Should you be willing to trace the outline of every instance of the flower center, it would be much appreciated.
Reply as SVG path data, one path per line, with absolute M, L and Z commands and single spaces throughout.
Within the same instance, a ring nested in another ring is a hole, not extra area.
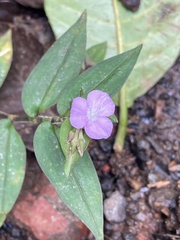
M 98 109 L 96 108 L 88 108 L 87 112 L 87 116 L 88 120 L 93 121 L 95 121 L 97 119 L 98 115 Z

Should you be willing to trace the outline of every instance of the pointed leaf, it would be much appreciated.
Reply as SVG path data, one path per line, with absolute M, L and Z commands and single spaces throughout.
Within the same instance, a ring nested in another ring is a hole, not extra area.
M 118 119 L 117 119 L 116 115 L 113 115 L 108 118 L 114 123 L 118 123 Z
M 11 30 L 9 30 L 2 36 L 0 36 L 0 88 L 3 83 L 5 79 L 11 65 L 12 53 L 12 49 L 11 34 Z
M 23 90 L 22 97 L 23 106 L 25 111 L 30 117 L 34 117 L 40 112 L 42 112 L 48 108 L 56 103 L 59 96 L 63 88 L 67 83 L 72 81 L 79 73 L 84 59 L 86 40 L 86 13 L 83 13 L 79 20 L 59 39 L 55 42 L 52 46 L 45 54 L 33 70 L 29 76 L 26 82 Z
M 62 199 L 69 208 L 83 221 L 92 232 L 95 236 L 97 240 L 103 240 L 103 218 L 102 199 L 102 195 L 100 186 L 97 175 L 92 162 L 87 152 L 85 152 L 84 156 L 78 160 L 76 164 L 73 167 L 72 172 L 68 178 L 66 175 L 64 169 L 65 158 L 59 143 L 59 130 L 57 127 L 53 127 L 50 122 L 43 122 L 37 129 L 34 139 L 34 143 L 35 153 L 38 161 L 43 171 L 51 182 Z
M 25 173 L 25 169 L 26 153 L 25 147 L 19 135 L 16 131 L 14 127 L 9 119 L 0 120 L 0 217 L 1 221 L 5 220 L 5 215 L 11 210 L 20 192 L 24 177 Z M 0 221 L 1 226 L 3 222 Z
M 67 30 L 67 29 L 85 8 L 88 14 L 87 29 L 87 44 L 88 48 L 96 44 L 106 41 L 107 43 L 107 51 L 106 58 L 128 50 L 140 44 L 143 44 L 143 49 L 137 64 L 133 72 L 130 76 L 125 86 L 127 106 L 131 106 L 134 99 L 145 93 L 149 89 L 157 82 L 172 65 L 179 54 L 180 46 L 180 36 L 179 31 L 180 27 L 180 7 L 179 0 L 151 0 L 141 1 L 140 7 L 137 12 L 132 12 L 123 7 L 120 0 L 114 0 L 110 1 L 104 0 L 92 0 L 87 2 L 87 0 L 78 0 L 74 1 L 70 0 L 45 0 L 45 10 L 56 36 L 59 36 Z
M 101 62 L 90 68 L 84 72 L 79 76 L 75 79 L 74 84 L 68 84 L 62 93 L 59 99 L 57 106 L 58 111 L 61 115 L 65 114 L 68 109 L 70 109 L 70 105 L 72 100 L 80 94 L 80 89 L 84 95 L 95 89 L 99 89 L 108 93 L 112 96 L 118 92 L 123 85 L 133 68 L 135 64 L 142 47 L 141 45 L 136 48 L 116 56 Z
M 78 0 L 74 1 L 70 0 L 44 0 L 45 9 L 46 15 L 47 15 L 51 25 L 56 37 L 57 38 L 62 35 L 75 20 L 86 8 L 87 12 L 87 19 L 88 17 L 87 26 L 87 49 L 95 45 L 103 42 L 107 42 L 108 47 L 106 57 L 111 57 L 117 54 L 116 45 L 116 38 L 114 17 L 113 6 L 112 1 L 102 0 L 99 1 L 95 0 L 88 1 L 86 0 Z

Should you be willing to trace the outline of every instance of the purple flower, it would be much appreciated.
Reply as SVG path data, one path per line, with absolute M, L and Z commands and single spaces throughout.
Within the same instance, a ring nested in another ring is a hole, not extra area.
M 81 97 L 78 97 L 73 100 L 71 109 L 70 114 L 70 119 L 71 125 L 75 128 L 79 129 L 84 128 L 85 131 L 88 136 L 93 139 L 104 139 L 108 138 L 111 134 L 113 127 L 113 125 L 111 121 L 108 117 L 114 114 L 115 109 L 115 105 L 114 103 L 108 94 L 99 90 L 93 90 L 88 94 L 87 99 L 87 100 Z

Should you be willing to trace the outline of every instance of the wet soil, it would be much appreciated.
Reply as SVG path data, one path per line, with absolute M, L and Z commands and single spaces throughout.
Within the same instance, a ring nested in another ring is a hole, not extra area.
M 180 59 L 178 59 L 174 65 L 154 87 L 144 96 L 136 100 L 129 113 L 128 127 L 124 150 L 121 154 L 114 153 L 113 148 L 113 144 L 117 128 L 115 125 L 114 131 L 110 139 L 98 141 L 91 141 L 89 150 L 98 173 L 103 191 L 104 200 L 109 199 L 114 202 L 113 194 L 117 192 L 121 195 L 125 209 L 124 216 L 113 216 L 109 217 L 107 208 L 105 205 L 105 239 L 120 240 L 167 240 L 180 239 Z M 3 86 L 0 90 L 0 107 L 1 111 L 18 114 L 24 116 L 20 98 L 23 85 L 26 78 L 31 70 L 43 54 L 54 41 L 54 37 L 43 10 L 28 8 L 17 4 L 13 1 L 0 1 L 0 30 L 2 34 L 7 28 L 11 28 L 13 33 L 13 39 L 14 55 L 12 65 L 6 80 Z M 30 230 L 17 227 L 10 215 L 7 221 L 0 230 L 0 239 L 5 240 L 12 240 L 19 239 L 36 240 Z M 34 130 L 33 126 L 16 126 L 20 132 L 26 144 L 28 150 L 32 152 L 32 138 Z M 83 239 L 91 240 L 94 238 L 90 234 Z
M 180 58 L 176 63 L 152 89 L 144 96 L 136 100 L 133 106 L 129 111 L 128 130 L 126 139 L 124 152 L 120 154 L 113 153 L 112 145 L 114 138 L 105 141 L 93 142 L 93 146 L 89 151 L 94 160 L 101 182 L 104 195 L 104 199 L 111 197 L 112 193 L 118 190 L 126 200 L 126 219 L 122 222 L 105 221 L 105 229 L 106 239 L 123 239 L 127 240 L 136 239 L 140 240 L 148 239 L 161 240 L 180 239 L 180 144 Z

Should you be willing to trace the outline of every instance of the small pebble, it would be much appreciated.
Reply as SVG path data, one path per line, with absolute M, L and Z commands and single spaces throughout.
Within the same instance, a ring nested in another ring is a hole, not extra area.
M 154 183 L 158 181 L 158 176 L 152 173 L 149 173 L 148 176 L 148 182 L 150 183 Z
M 130 196 L 132 200 L 133 199 L 135 201 L 136 201 L 141 197 L 141 193 L 139 191 L 134 193 L 133 192 Z
M 13 227 L 11 235 L 13 236 L 11 237 L 14 237 L 19 238 L 20 236 L 20 230 L 18 228 L 14 227 Z
M 138 214 L 138 210 L 139 212 L 137 205 L 137 203 L 136 203 L 133 201 L 129 203 L 127 207 L 127 215 L 130 215 L 132 217 L 134 215 Z
M 151 122 L 152 121 L 148 118 L 143 117 L 142 119 L 141 117 L 141 122 L 147 125 L 149 125 Z
M 106 178 L 104 178 L 101 183 L 101 184 L 103 191 L 110 191 L 113 187 L 114 178 L 110 177 L 110 175 L 107 175 Z
M 140 212 L 135 216 L 136 220 L 143 222 L 147 221 L 146 220 L 146 215 L 144 213 Z
M 164 147 L 167 151 L 171 151 L 172 149 L 172 143 L 170 141 L 166 140 L 165 142 L 165 146 Z
M 168 93 L 162 93 L 159 98 L 163 100 L 168 100 L 169 98 L 169 97 Z
M 144 109 L 144 106 L 142 106 L 136 109 L 136 114 L 141 117 L 144 118 L 149 118 L 154 116 L 154 110 L 151 108 L 150 107 L 146 109 Z
M 111 235 L 111 239 L 116 240 L 120 240 L 121 238 L 121 234 L 118 230 L 118 232 L 117 231 L 113 232 L 113 234 Z
M 137 147 L 141 150 L 149 150 L 150 146 L 150 144 L 145 140 L 140 140 L 139 142 L 138 140 Z
M 149 205 L 157 211 L 161 211 L 164 208 L 175 209 L 177 207 L 176 204 L 176 193 L 173 188 L 160 188 L 162 189 L 157 189 L 151 190 L 148 200 L 149 201 Z
M 142 187 L 140 190 L 141 193 L 145 193 L 149 192 L 149 188 L 147 187 Z
M 140 164 L 143 164 L 143 162 L 147 162 L 149 159 L 148 155 L 143 151 L 138 151 L 140 152 L 137 152 L 138 159 L 141 161 Z
M 117 180 L 116 184 L 121 195 L 125 195 L 126 192 L 128 188 L 128 184 L 127 181 L 124 180 L 126 179 L 120 178 L 118 179 Z
M 126 240 L 135 240 L 136 238 L 137 237 L 133 234 L 129 233 L 125 234 L 127 233 L 123 234 L 123 239 Z
M 119 191 L 114 191 L 109 198 L 105 199 L 104 204 L 104 212 L 106 219 L 110 222 L 118 222 L 116 223 L 123 222 L 126 218 L 126 200 L 124 196 L 119 193 Z
M 105 163 L 102 168 L 102 170 L 104 174 L 108 174 L 110 172 L 111 168 L 109 164 Z
M 162 149 L 161 147 L 153 138 L 149 137 L 147 137 L 147 139 L 152 146 L 156 152 L 156 153 L 160 154 L 164 153 L 163 147 Z
M 104 153 L 111 153 L 112 149 L 112 145 L 110 144 L 108 144 L 107 140 L 105 141 L 106 140 L 101 140 L 98 142 L 100 147 Z
M 121 0 L 122 3 L 128 10 L 135 11 L 133 12 L 137 11 L 140 5 L 140 0 Z

